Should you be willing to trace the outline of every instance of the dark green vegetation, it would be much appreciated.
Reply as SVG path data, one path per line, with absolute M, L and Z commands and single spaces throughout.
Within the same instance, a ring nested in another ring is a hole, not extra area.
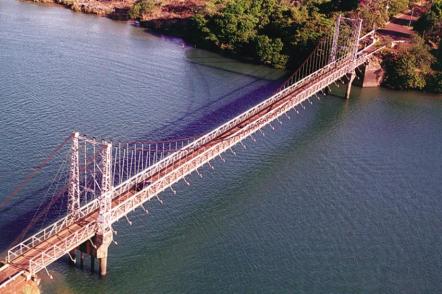
M 135 3 L 129 12 L 129 16 L 133 19 L 137 19 L 142 17 L 143 15 L 151 13 L 155 7 L 159 5 L 158 1 L 152 0 L 142 0 Z
M 364 31 L 370 31 L 376 26 L 381 26 L 393 15 L 407 8 L 410 0 L 367 0 L 363 1 L 353 0 L 311 0 L 295 1 L 273 0 L 244 0 L 232 1 L 212 0 L 208 8 L 194 16 L 198 38 L 197 43 L 234 54 L 247 57 L 261 63 L 270 65 L 279 68 L 294 68 L 306 56 L 324 35 L 329 34 L 332 29 L 335 18 L 339 14 L 351 16 L 360 15 L 364 20 Z
M 386 55 L 384 63 L 386 71 L 386 75 L 385 84 L 390 87 L 400 89 L 406 89 L 425 90 L 438 93 L 442 93 L 442 42 L 441 38 L 442 28 L 442 0 L 435 0 L 430 10 L 417 21 L 414 28 L 419 32 L 420 37 L 416 37 L 411 47 L 395 52 L 391 52 Z
M 442 34 L 442 0 L 434 0 L 431 9 L 424 15 L 415 23 L 414 28 L 417 31 L 428 40 L 434 42 L 439 42 L 441 38 Z
M 407 0 L 397 0 L 393 1 L 389 0 L 377 0 L 375 1 L 360 1 L 363 2 L 357 10 L 358 14 L 364 21 L 364 27 L 366 31 L 369 31 L 376 27 L 381 27 L 393 16 L 407 9 L 408 7 L 413 1 Z
M 200 33 L 200 42 L 207 46 L 214 47 L 227 52 L 252 58 L 258 62 L 280 68 L 296 66 L 299 61 L 311 50 L 322 36 L 329 33 L 334 19 L 321 10 L 321 1 L 305 1 L 304 5 L 298 6 L 281 1 L 273 0 L 240 0 L 238 1 L 229 1 L 220 9 L 214 11 L 208 10 L 202 11 L 194 17 L 197 29 Z
M 417 89 L 421 90 L 427 87 L 427 81 L 431 71 L 431 66 L 435 59 L 428 49 L 428 47 L 421 38 L 417 37 L 411 47 L 402 49 L 396 52 L 387 53 L 384 63 L 387 75 L 384 83 L 390 87 L 400 89 Z
M 206 0 L 195 0 L 196 8 L 189 18 L 184 18 L 178 21 L 168 18 L 158 20 L 153 17 L 150 21 L 152 27 L 174 35 L 179 35 L 200 46 L 237 57 L 283 69 L 294 69 L 301 63 L 324 36 L 331 34 L 337 15 L 363 18 L 364 33 L 383 26 L 394 15 L 407 9 L 415 0 Z M 386 71 L 385 85 L 393 88 L 427 90 L 440 92 L 442 83 L 440 70 L 442 66 L 440 48 L 442 0 L 435 0 L 430 10 L 416 23 L 415 28 L 422 37 L 416 37 L 412 45 L 400 50 L 394 50 L 384 55 L 384 67 Z M 130 11 L 131 18 L 144 19 L 149 15 L 157 15 L 162 8 L 170 6 L 175 1 L 139 0 Z

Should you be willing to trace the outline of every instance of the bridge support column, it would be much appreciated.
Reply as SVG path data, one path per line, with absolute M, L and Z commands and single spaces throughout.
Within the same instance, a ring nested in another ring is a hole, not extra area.
M 347 99 L 349 99 L 351 94 L 351 88 L 354 80 L 356 76 L 356 73 L 354 72 L 352 72 L 348 83 L 347 86 L 345 97 Z
M 96 235 L 96 239 L 95 237 L 97 249 L 96 250 L 96 256 L 99 262 L 99 273 L 101 277 L 104 277 L 107 273 L 107 265 L 108 249 L 113 240 L 113 235 L 112 230 L 110 230 L 101 235 Z
M 107 272 L 107 256 L 103 258 L 99 258 L 99 275 L 102 277 L 106 276 Z

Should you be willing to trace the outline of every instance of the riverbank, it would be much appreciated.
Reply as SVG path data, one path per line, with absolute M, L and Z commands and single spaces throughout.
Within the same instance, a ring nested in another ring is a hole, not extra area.
M 137 2 L 136 0 L 111 0 L 107 1 L 97 0 L 28 0 L 30 1 L 40 3 L 52 3 L 61 5 L 76 12 L 80 12 L 88 14 L 93 14 L 119 20 L 129 20 L 137 17 L 131 17 L 131 10 Z M 154 9 L 148 14 L 138 17 L 139 20 L 146 21 L 156 20 L 158 22 L 162 20 L 175 19 L 189 19 L 198 11 L 203 8 L 208 1 L 206 0 L 186 0 L 182 1 L 178 0 L 163 0 L 160 5 L 155 5 Z
M 44 270 L 40 273 L 42 293 L 212 293 L 219 292 L 312 293 L 442 293 L 439 235 L 442 224 L 442 189 L 438 175 L 442 173 L 442 160 L 438 148 L 442 143 L 442 134 L 437 131 L 442 123 L 442 100 L 425 93 L 356 88 L 349 102 L 330 96 L 313 100 L 289 115 L 273 125 L 255 136 L 257 142 L 245 141 L 247 151 L 240 144 L 224 156 L 213 161 L 214 171 L 209 167 L 200 170 L 203 180 L 196 174 L 189 178 L 190 188 L 183 182 L 176 186 L 177 197 L 168 189 L 161 197 L 165 204 L 153 201 L 145 205 L 150 215 L 139 209 L 129 216 L 132 226 L 125 221 L 115 224 L 117 246 L 111 246 L 109 276 L 104 280 L 87 273 L 90 269 L 88 259 L 83 271 L 65 264 L 68 257 L 48 268 L 52 281 Z M 220 124 L 245 107 L 259 102 L 268 86 L 278 82 L 237 73 L 250 65 L 225 59 L 204 50 L 182 49 L 176 42 L 153 36 L 126 23 L 88 16 L 57 7 L 31 5 L 13 0 L 0 0 L 0 52 L 5 65 L 0 67 L 1 118 L 0 171 L 1 178 L 0 197 L 4 196 L 74 129 L 99 137 L 139 141 L 198 135 Z M 6 250 L 9 242 L 25 224 L 25 212 L 30 211 L 29 220 L 41 202 L 51 198 L 41 188 L 52 181 L 58 169 L 57 165 L 15 199 L 16 205 L 0 212 L 1 248 Z M 230 65 L 229 69 L 221 69 L 215 64 Z
M 308 12 L 311 5 L 306 7 L 283 1 L 267 6 L 263 4 L 252 5 L 244 1 L 220 4 L 205 0 L 166 0 L 160 1 L 144 0 L 140 1 L 130 0 L 119 1 L 81 0 L 35 0 L 45 2 L 49 1 L 61 4 L 75 11 L 95 14 L 121 20 L 137 19 L 137 24 L 153 32 L 180 37 L 195 46 L 222 54 L 242 61 L 262 64 L 281 69 L 293 70 L 307 57 L 319 39 L 332 31 L 334 17 L 339 13 L 350 16 L 380 8 L 364 4 L 346 10 L 342 7 L 318 6 L 318 12 Z M 383 78 L 387 77 L 386 87 L 397 88 L 397 82 L 389 82 L 388 78 L 394 76 L 388 62 L 395 59 L 404 51 L 411 47 L 416 34 L 411 27 L 428 9 L 427 1 L 420 1 L 410 9 L 400 12 L 378 30 L 384 43 L 393 43 L 392 47 L 376 61 L 383 67 L 376 66 L 374 80 L 361 85 L 380 86 Z M 421 86 L 425 83 L 419 80 L 418 84 L 412 81 L 407 89 L 428 90 L 427 86 Z M 437 84 L 438 74 L 432 74 L 431 77 L 421 78 L 430 80 L 429 85 Z M 417 75 L 422 72 L 418 64 Z M 368 19 L 364 23 L 369 25 L 372 20 Z M 372 29 L 365 26 L 364 31 Z M 430 86 L 432 91 L 438 87 Z M 407 75 L 414 75 L 411 71 Z
M 112 0 L 108 1 L 92 0 L 27 0 L 33 2 L 47 4 L 56 4 L 61 5 L 68 9 L 78 12 L 89 14 L 94 14 L 98 16 L 108 17 L 112 19 L 119 20 L 129 20 L 129 12 L 131 8 L 134 4 L 136 0 L 124 0 L 118 1 Z
M 381 29 L 378 30 L 380 35 L 386 42 L 391 44 L 390 48 L 384 51 L 382 66 L 385 72 L 385 77 L 383 85 L 390 88 L 401 90 L 418 90 L 438 93 L 442 93 L 442 57 L 440 45 L 440 33 L 439 38 L 433 37 L 429 33 L 425 32 L 426 28 L 420 32 L 418 23 L 428 15 L 431 15 L 432 20 L 437 22 L 438 17 L 441 24 L 442 19 L 442 15 L 432 12 L 439 11 L 442 6 L 442 1 L 434 1 L 432 4 L 427 1 L 423 0 L 414 4 L 411 8 L 396 15 Z

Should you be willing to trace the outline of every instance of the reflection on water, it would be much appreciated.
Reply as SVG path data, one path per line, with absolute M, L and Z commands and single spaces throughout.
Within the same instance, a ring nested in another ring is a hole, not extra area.
M 276 131 L 266 127 L 264 136 L 246 142 L 247 148 L 235 147 L 237 155 L 225 154 L 226 163 L 216 159 L 214 169 L 202 168 L 203 180 L 194 174 L 188 179 L 193 185 L 177 184 L 177 197 L 168 191 L 163 194 L 164 206 L 155 201 L 148 204 L 150 216 L 139 210 L 131 214 L 132 226 L 123 221 L 116 224 L 118 246 L 110 248 L 109 275 L 104 281 L 88 273 L 88 262 L 83 272 L 60 261 L 48 268 L 56 279 L 49 281 L 43 272 L 43 289 L 49 293 L 245 293 L 438 293 L 442 291 L 440 276 L 442 270 L 441 243 L 442 207 L 440 177 L 442 173 L 442 155 L 439 147 L 442 142 L 442 97 L 410 92 L 395 92 L 382 89 L 354 89 L 352 99 L 347 101 L 334 97 L 325 97 L 283 120 L 283 125 L 275 124 Z M 182 42 L 151 35 L 129 24 L 72 12 L 63 8 L 4 0 L 0 2 L 0 157 L 0 198 L 4 198 L 23 177 L 74 129 L 95 136 L 125 140 L 166 138 L 201 134 L 265 98 L 277 88 L 282 73 L 263 67 L 244 64 L 197 49 L 182 46 Z M 53 176 L 54 165 L 5 209 L 0 210 L 0 249 L 4 250 L 21 229 L 22 218 L 30 218 L 45 198 L 41 190 Z

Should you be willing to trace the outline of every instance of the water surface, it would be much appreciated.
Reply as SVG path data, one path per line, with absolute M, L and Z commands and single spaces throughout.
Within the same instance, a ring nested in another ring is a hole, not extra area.
M 442 238 L 440 232 L 442 225 L 442 97 L 412 92 L 395 92 L 382 89 L 355 89 L 350 101 L 330 96 L 289 114 L 291 118 L 264 130 L 266 136 L 246 141 L 247 149 L 236 147 L 237 156 L 225 154 L 226 164 L 219 159 L 214 162 L 215 170 L 202 168 L 203 180 L 192 174 L 190 187 L 182 183 L 176 186 L 177 196 L 168 191 L 162 194 L 164 205 L 154 202 L 148 204 L 150 216 L 139 210 L 131 214 L 132 227 L 124 219 L 115 225 L 117 246 L 111 245 L 108 277 L 104 280 L 59 261 L 48 268 L 55 277 L 51 282 L 42 271 L 43 290 L 48 293 L 378 293 L 442 293 Z M 0 195 L 3 200 L 26 174 L 74 129 L 95 136 L 123 140 L 160 139 L 201 134 L 268 96 L 278 85 L 279 72 L 230 60 L 211 53 L 186 46 L 181 40 L 151 35 L 129 24 L 77 13 L 55 6 L 44 6 L 7 0 L 0 0 Z M 4 251 L 22 228 L 22 224 L 46 198 L 40 191 L 54 174 L 47 171 L 0 211 L 0 250 Z M 59 166 L 48 167 L 53 172 Z

